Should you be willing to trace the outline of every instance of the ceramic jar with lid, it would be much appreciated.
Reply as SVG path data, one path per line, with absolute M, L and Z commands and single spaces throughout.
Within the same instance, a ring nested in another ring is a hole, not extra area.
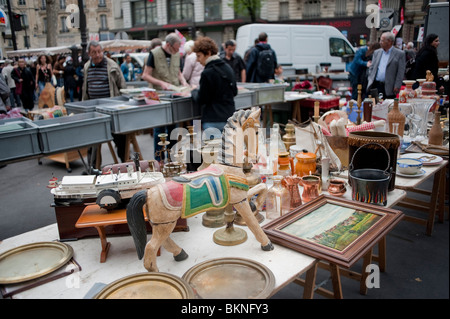
M 297 161 L 295 165 L 295 174 L 301 177 L 315 173 L 316 169 L 316 154 L 309 152 L 305 149 L 303 151 L 296 154 L 296 159 Z

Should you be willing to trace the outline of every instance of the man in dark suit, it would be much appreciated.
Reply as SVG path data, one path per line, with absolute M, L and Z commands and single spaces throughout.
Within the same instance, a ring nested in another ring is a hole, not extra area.
M 390 32 L 386 32 L 381 35 L 380 42 L 381 48 L 375 51 L 373 55 L 372 64 L 369 69 L 368 86 L 369 89 L 378 89 L 379 93 L 383 93 L 384 98 L 395 98 L 401 87 L 404 77 L 406 60 L 404 51 L 398 49 L 394 46 L 395 40 L 395 36 Z

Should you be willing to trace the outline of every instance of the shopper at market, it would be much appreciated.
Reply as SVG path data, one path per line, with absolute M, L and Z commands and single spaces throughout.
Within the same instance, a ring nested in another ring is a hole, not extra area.
M 201 75 L 202 71 L 203 73 L 204 66 L 197 61 L 197 56 L 192 50 L 194 44 L 194 40 L 189 40 L 184 46 L 186 58 L 185 56 L 185 62 L 182 74 L 188 83 L 192 87 L 198 87 Z
M 66 64 L 64 70 L 64 89 L 68 95 L 70 100 L 70 102 L 74 102 L 74 95 L 76 88 L 76 78 L 78 77 L 76 74 L 76 70 L 74 67 L 72 57 L 68 56 L 66 60 Z
M 6 59 L 2 71 L 2 76 L 3 74 L 5 80 L 9 87 L 10 91 L 10 100 L 11 106 L 12 108 L 17 107 L 21 107 L 22 105 L 19 95 L 16 92 L 16 85 L 11 75 L 14 69 L 15 69 L 13 65 L 13 61 L 9 59 Z
M 162 90 L 169 90 L 172 85 L 177 86 L 188 86 L 188 85 L 182 74 L 180 67 L 180 55 L 179 51 L 181 44 L 181 40 L 176 33 L 171 33 L 165 37 L 165 43 L 163 46 L 159 46 L 150 51 L 148 59 L 142 75 L 142 79 L 150 83 L 155 89 Z
M 366 94 L 367 85 L 368 81 L 368 70 L 372 64 L 373 52 L 381 47 L 380 46 L 379 42 L 375 42 L 363 47 L 358 49 L 353 60 L 349 66 L 349 78 L 352 89 L 352 99 L 357 101 L 358 94 L 357 87 L 358 83 L 362 85 L 362 98 L 364 98 Z
M 83 71 L 84 75 L 84 79 L 82 91 L 82 97 L 83 101 L 93 99 L 112 97 L 121 95 L 120 89 L 126 89 L 126 82 L 118 64 L 113 60 L 105 56 L 104 55 L 102 46 L 97 41 L 91 41 L 88 45 L 87 49 L 90 59 L 85 63 Z M 117 148 L 118 155 L 123 162 L 130 160 L 125 157 L 125 143 L 126 137 L 122 134 L 112 134 Z
M 23 108 L 27 111 L 33 110 L 34 106 L 34 95 L 35 81 L 30 69 L 27 67 L 24 59 L 18 59 L 18 67 L 12 71 L 11 76 L 15 82 L 16 86 L 16 94 L 19 95 L 21 100 L 23 104 Z
M 169 90 L 173 89 L 173 86 L 188 86 L 188 85 L 181 71 L 180 60 L 181 59 L 179 51 L 181 44 L 181 40 L 176 33 L 171 33 L 166 36 L 164 45 L 158 46 L 149 52 L 149 55 L 142 76 L 142 80 L 149 82 L 156 90 Z M 165 133 L 169 134 L 175 128 L 174 124 L 173 125 L 165 126 L 154 128 L 154 145 L 155 153 L 161 150 L 161 146 L 158 143 L 158 134 Z M 157 161 L 162 159 L 158 156 L 154 156 Z M 168 146 L 170 149 L 171 145 Z
M 122 64 L 121 65 L 121 70 L 126 81 L 127 82 L 135 81 L 136 79 L 134 66 L 132 62 L 132 58 L 131 58 L 130 54 L 125 54 L 124 60 Z
M 395 98 L 399 92 L 404 78 L 406 60 L 404 51 L 398 49 L 394 47 L 395 37 L 393 33 L 389 32 L 386 32 L 381 35 L 380 42 L 381 49 L 375 50 L 373 56 L 372 63 L 369 69 L 368 84 L 368 89 L 377 89 L 379 93 L 382 93 L 384 98 Z
M 63 87 L 64 85 L 64 64 L 66 60 L 66 57 L 62 55 L 60 55 L 57 60 L 55 64 L 53 69 L 56 80 L 56 86 L 59 87 Z
M 205 68 L 201 76 L 199 89 L 192 91 L 192 95 L 193 101 L 201 107 L 201 117 L 203 130 L 210 128 L 214 128 L 222 131 L 228 118 L 232 116 L 235 111 L 234 96 L 237 96 L 237 88 L 234 73 L 230 66 L 217 56 L 218 48 L 215 42 L 210 37 L 202 37 L 195 42 L 193 50 L 196 55 L 198 60 Z M 220 137 L 215 134 L 215 138 Z
M 433 33 L 426 36 L 425 40 L 423 45 L 417 53 L 415 60 L 415 79 L 425 79 L 427 70 L 431 71 L 434 77 L 434 82 L 438 83 L 438 77 L 439 61 L 437 53 L 437 49 L 440 43 L 439 36 Z
M 261 32 L 258 37 L 259 41 L 255 46 L 250 52 L 248 58 L 246 66 L 246 78 L 248 82 L 259 83 L 269 82 L 270 79 L 274 79 L 274 71 L 277 65 L 277 59 L 275 51 L 271 47 L 268 43 L 268 37 L 265 32 Z
M 38 62 L 36 66 L 36 77 L 35 81 L 36 89 L 39 89 L 38 95 L 38 99 L 47 82 L 51 82 L 51 80 L 53 75 L 53 71 L 51 63 L 51 58 L 46 55 L 42 55 L 38 57 Z
M 246 82 L 246 66 L 242 58 L 239 54 L 235 52 L 236 48 L 236 42 L 232 40 L 225 41 L 225 47 L 223 52 L 221 52 L 219 56 L 231 67 L 235 74 L 236 82 Z

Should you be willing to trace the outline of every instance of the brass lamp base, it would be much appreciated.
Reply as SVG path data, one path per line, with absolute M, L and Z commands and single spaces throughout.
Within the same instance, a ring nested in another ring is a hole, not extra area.
M 224 217 L 225 221 L 228 225 L 224 228 L 220 229 L 215 232 L 213 236 L 213 240 L 216 244 L 226 246 L 232 246 L 240 244 L 247 240 L 247 234 L 245 230 L 239 228 L 235 228 L 233 224 L 234 222 L 235 214 L 233 211 L 232 206 L 227 206 L 225 210 Z
M 218 209 L 216 210 L 212 210 L 205 212 L 202 217 L 202 225 L 209 228 L 216 228 L 221 227 L 225 225 L 224 212 L 226 212 L 222 209 Z

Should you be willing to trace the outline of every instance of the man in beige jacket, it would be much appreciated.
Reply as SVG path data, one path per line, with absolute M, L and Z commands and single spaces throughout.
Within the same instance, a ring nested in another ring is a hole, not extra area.
M 95 41 L 91 41 L 88 46 L 89 61 L 85 64 L 83 69 L 84 75 L 84 80 L 82 90 L 82 100 L 87 100 L 91 99 L 112 97 L 121 95 L 120 89 L 126 89 L 126 82 L 119 66 L 115 61 L 103 55 L 103 49 L 99 43 Z
M 97 41 L 91 41 L 87 48 L 90 59 L 85 64 L 83 70 L 84 76 L 84 80 L 82 88 L 82 101 L 93 99 L 121 96 L 120 89 L 126 89 L 126 82 L 119 65 L 115 61 L 104 56 L 102 47 Z M 114 142 L 116 145 L 118 155 L 123 162 L 127 162 L 129 159 L 125 158 L 125 146 L 126 136 L 122 134 L 113 134 Z

